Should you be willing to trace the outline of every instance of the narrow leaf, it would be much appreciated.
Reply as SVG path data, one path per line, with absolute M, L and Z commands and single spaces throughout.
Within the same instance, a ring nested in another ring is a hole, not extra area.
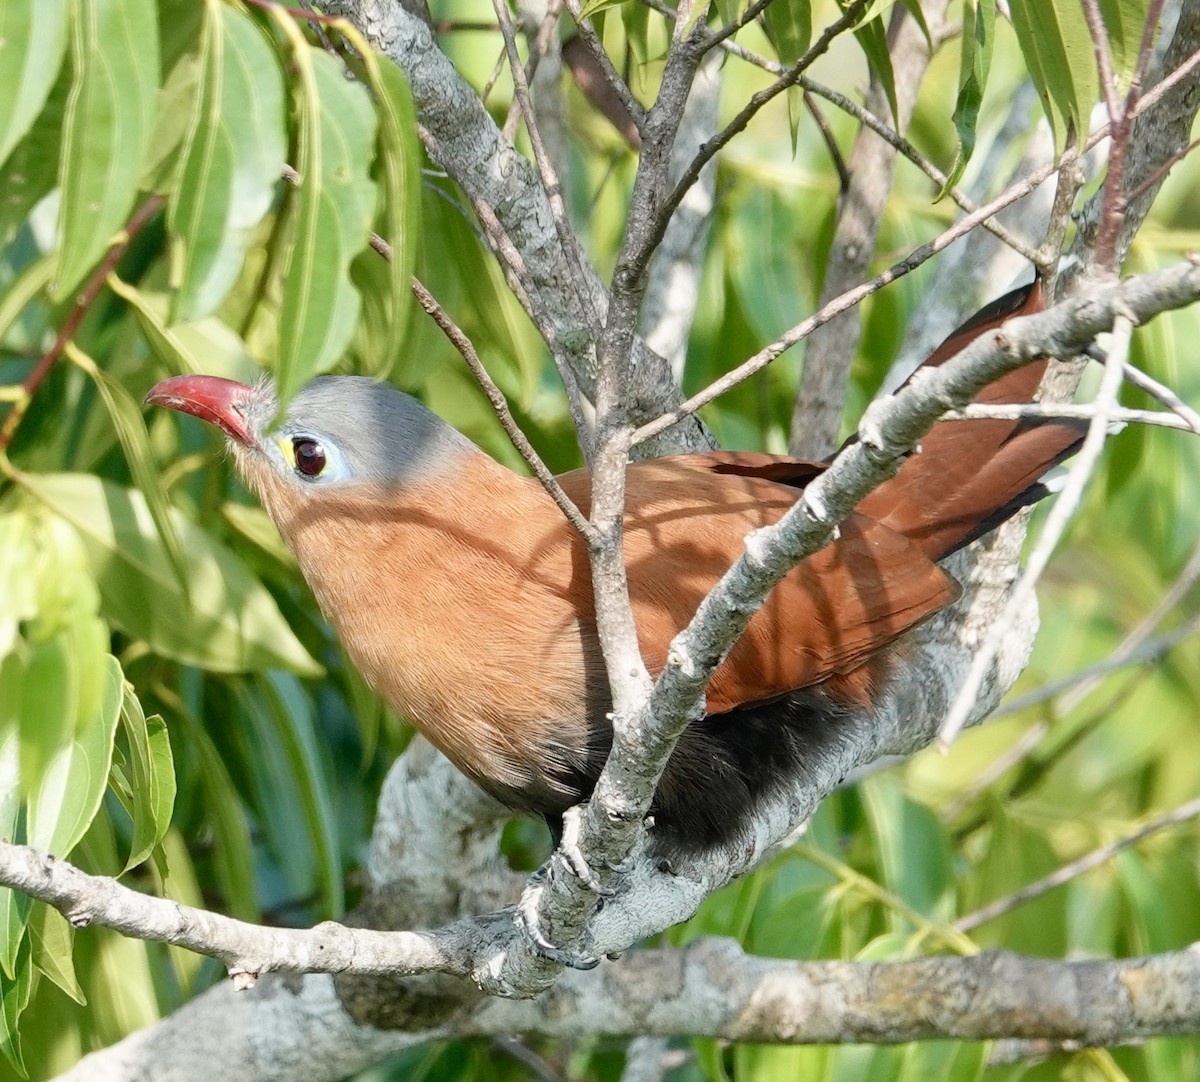
M 20 811 L 20 768 L 18 722 L 25 666 L 20 656 L 11 653 L 0 662 L 0 837 L 18 839 L 18 819 Z M 8 981 L 15 979 L 17 956 L 24 934 L 31 901 L 27 895 L 0 887 L 0 970 Z
M 67 39 L 69 0 L 38 0 L 37 3 L 0 3 L 0 163 L 4 162 L 13 148 L 24 136 L 43 107 L 62 65 Z
M 349 341 L 358 318 L 360 300 L 349 279 L 350 260 L 366 245 L 376 195 L 367 170 L 375 138 L 375 115 L 363 86 L 346 81 L 338 64 L 324 52 L 302 45 L 293 53 L 300 73 L 298 161 L 301 177 L 295 216 L 295 234 L 284 272 L 276 379 L 282 404 L 312 376 L 331 368 Z
M 28 132 L 12 151 L 0 172 L 0 248 L 9 245 L 35 205 L 57 185 L 63 132 L 63 121 L 71 84 L 69 65 L 64 65 L 44 107 Z
M 172 202 L 168 222 L 173 235 L 174 276 L 178 289 L 171 319 L 195 319 L 213 312 L 229 292 L 241 269 L 252 231 L 270 208 L 286 155 L 283 83 L 276 56 L 256 24 L 239 11 L 215 0 L 207 0 L 198 112 L 188 137 L 178 194 Z
M 954 119 L 959 142 L 954 163 L 937 198 L 939 200 L 957 183 L 970 159 L 975 146 L 977 121 L 989 73 L 994 40 L 995 0 L 977 0 L 964 6 L 959 91 L 954 114 Z
M 1077 132 L 1086 132 L 1092 107 L 1096 101 L 1099 90 L 1092 44 L 1082 5 L 1076 0 L 1012 0 L 1010 7 L 1013 26 L 1031 78 L 1034 82 L 1060 146 L 1065 138 L 1068 126 L 1072 124 Z
M 125 388 L 88 359 L 85 369 L 96 385 L 120 441 L 134 481 L 145 498 L 148 509 L 180 587 L 186 597 L 189 591 L 189 568 L 156 467 L 141 409 L 133 397 Z
M 133 307 L 146 340 L 162 361 L 174 372 L 215 374 L 242 378 L 255 367 L 242 341 L 230 327 L 215 317 L 208 317 L 193 323 L 181 322 L 168 325 L 169 300 L 165 294 L 150 292 L 136 288 L 122 281 L 115 274 L 108 277 L 109 287 Z
M 52 637 L 31 647 L 28 666 L 21 684 L 23 690 L 20 709 L 20 742 L 21 792 L 28 796 L 39 789 L 54 759 L 73 739 L 79 704 L 79 682 L 77 660 L 72 653 L 67 632 L 63 630 Z
M 88 718 L 75 734 L 73 740 L 55 756 L 28 802 L 28 843 L 61 857 L 68 855 L 87 830 L 96 814 L 107 785 L 112 758 L 113 742 L 123 694 L 124 677 L 119 662 L 109 654 L 105 664 L 105 681 L 98 700 L 83 705 Z
M 60 216 L 60 256 L 53 292 L 56 299 L 64 299 L 101 256 L 126 219 L 136 195 L 138 178 L 153 128 L 159 78 L 157 12 L 155 0 L 75 0 L 71 32 L 73 79 L 65 121 L 65 138 L 59 176 L 62 192 Z
M 29 925 L 32 938 L 32 963 L 59 988 L 79 1005 L 86 1006 L 87 1000 L 77 977 L 73 961 L 73 928 L 60 912 L 47 904 L 38 902 L 33 905 Z
M 382 186 L 382 235 L 391 248 L 387 286 L 378 296 L 387 330 L 385 342 L 374 367 L 377 374 L 388 374 L 401 353 L 412 298 L 411 281 L 415 268 L 419 231 L 421 150 L 416 128 L 416 114 L 410 89 L 400 69 L 389 59 L 366 49 L 367 67 L 380 121 L 378 139 Z M 363 253 L 368 258 L 373 258 L 375 253 Z
M 231 672 L 281 667 L 305 675 L 317 675 L 322 671 L 298 641 L 267 591 L 236 555 L 174 509 L 171 513 L 191 574 L 190 600 L 182 594 L 142 494 L 96 477 L 76 474 L 54 475 L 22 475 L 22 485 L 59 516 L 74 526 L 83 540 L 101 593 L 103 614 L 128 635 L 146 642 L 157 654 L 214 671 Z
M 175 776 L 169 740 L 162 718 L 156 715 L 147 719 L 132 687 L 126 683 L 121 711 L 121 722 L 129 753 L 128 770 L 131 793 L 129 810 L 133 823 L 133 834 L 130 853 L 123 870 L 127 871 L 144 861 L 161 841 L 169 826 L 175 798 Z
M 811 43 L 812 21 L 811 5 L 809 0 L 788 0 L 788 2 L 776 2 L 769 5 L 763 14 L 764 28 L 780 62 L 790 65 L 803 56 Z
M 876 17 L 857 27 L 853 32 L 863 50 L 874 76 L 879 80 L 889 104 L 893 118 L 898 120 L 898 107 L 895 88 L 895 81 L 886 30 L 882 18 Z
M 0 1049 L 18 1074 L 25 1079 L 29 1076 L 22 1056 L 18 1021 L 29 1001 L 33 980 L 33 969 L 31 961 L 31 949 L 29 937 L 23 937 L 15 966 L 15 979 L 0 981 Z

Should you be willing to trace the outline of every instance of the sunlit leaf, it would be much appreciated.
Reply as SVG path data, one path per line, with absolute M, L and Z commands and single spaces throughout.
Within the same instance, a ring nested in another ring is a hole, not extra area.
M 1135 68 L 1146 24 L 1148 0 L 1098 0 L 1109 41 L 1115 69 L 1120 75 L 1128 75 Z
M 321 671 L 298 641 L 265 588 L 252 576 L 238 557 L 177 511 L 171 513 L 190 569 L 191 593 L 184 597 L 141 493 L 93 476 L 64 475 L 23 475 L 22 484 L 50 509 L 77 528 L 85 544 L 102 595 L 104 615 L 131 636 L 145 641 L 158 654 L 217 671 L 230 672 L 279 667 L 312 676 Z
M 1075 0 L 1012 0 L 1010 7 L 1012 22 L 1031 77 L 1039 93 L 1060 145 L 1065 138 L 1068 125 L 1073 125 L 1076 132 L 1085 134 L 1092 106 L 1097 99 L 1098 85 L 1093 47 L 1082 4 Z
M 20 735 L 21 792 L 27 795 L 36 792 L 56 755 L 73 739 L 77 716 L 80 709 L 77 664 L 67 632 L 64 630 L 32 647 L 22 686 L 23 692 L 20 710 Z
M 173 300 L 172 319 L 194 319 L 211 314 L 224 298 L 240 273 L 251 233 L 270 207 L 286 155 L 282 81 L 276 56 L 257 26 L 245 14 L 216 0 L 207 0 L 198 109 L 187 142 L 178 193 L 172 201 L 168 221 L 174 237 L 174 276 L 179 284 Z
M 169 299 L 165 294 L 138 289 L 110 274 L 108 285 L 134 308 L 139 324 L 148 342 L 155 352 L 172 371 L 222 375 L 228 378 L 245 378 L 256 369 L 243 342 L 233 330 L 214 316 L 194 322 L 179 322 L 168 325 Z
M 21 803 L 20 791 L 19 713 L 23 688 L 24 662 L 17 654 L 11 653 L 0 660 L 0 837 L 16 840 Z M 27 896 L 7 888 L 0 888 L 0 969 L 9 982 L 15 978 L 18 951 L 21 944 L 31 903 Z
M 45 103 L 61 66 L 66 47 L 69 9 L 68 0 L 37 0 L 36 3 L 0 3 L 0 163 L 4 162 L 13 148 L 26 133 Z
M 154 460 L 141 408 L 123 385 L 113 379 L 93 363 L 87 364 L 87 370 L 98 390 L 123 448 L 133 479 L 144 497 L 160 539 L 183 592 L 188 593 L 189 569 Z
M 102 255 L 132 207 L 143 160 L 153 129 L 159 75 L 157 41 L 157 8 L 154 0 L 75 0 L 71 36 L 74 77 L 65 120 L 64 146 L 60 169 L 62 196 L 60 219 L 61 242 L 59 263 L 53 288 L 56 298 L 63 299 Z
M 385 288 L 377 292 L 386 331 L 380 354 L 371 365 L 377 373 L 388 374 L 400 354 L 412 299 L 410 283 L 415 269 L 419 230 L 421 149 L 416 130 L 416 115 L 410 89 L 399 68 L 389 59 L 368 53 L 368 69 L 376 96 L 379 119 L 379 161 L 382 184 L 382 234 L 391 249 Z M 377 258 L 374 252 L 364 253 L 363 258 Z
M 174 195 L 178 191 L 182 169 L 181 147 L 192 125 L 197 108 L 197 93 L 200 77 L 200 66 L 198 57 L 188 55 L 181 58 L 168 75 L 166 83 L 159 93 L 154 135 L 143 165 L 139 188 L 166 196 Z
M 72 955 L 74 930 L 63 915 L 52 907 L 43 903 L 34 903 L 31 913 L 29 927 L 32 938 L 32 960 L 34 965 L 59 988 L 78 1004 L 86 1007 L 87 1001 L 76 974 Z
M 41 777 L 28 802 L 28 843 L 58 856 L 66 856 L 83 836 L 96 814 L 107 785 L 116 726 L 120 711 L 124 678 L 119 662 L 110 655 L 106 660 L 105 682 L 97 701 L 79 704 L 85 719 L 67 746 L 59 750 Z
M 360 300 L 350 281 L 349 265 L 366 244 L 375 202 L 375 190 L 367 170 L 375 138 L 375 117 L 363 86 L 347 81 L 338 63 L 322 51 L 304 46 L 293 53 L 300 72 L 298 166 L 301 178 L 296 200 L 295 233 L 284 272 L 276 380 L 282 402 L 313 376 L 332 367 L 347 344 L 358 319 Z
M 953 114 L 959 143 L 955 159 L 938 199 L 957 184 L 974 151 L 978 117 L 990 69 L 994 40 L 995 0 L 975 0 L 964 5 L 964 22 L 961 37 L 961 49 L 959 91 Z
M 28 1003 L 32 987 L 33 975 L 30 940 L 28 936 L 22 939 L 15 963 L 15 979 L 0 981 L 0 1049 L 13 1067 L 23 1078 L 29 1076 L 24 1062 L 18 1025 L 18 1020 Z
M 124 867 L 125 872 L 143 862 L 160 842 L 169 826 L 175 797 L 175 775 L 168 734 L 162 718 L 156 715 L 146 718 L 133 688 L 126 684 L 121 709 L 121 723 L 129 753 L 128 770 L 131 793 L 130 813 L 134 825 L 129 856 Z

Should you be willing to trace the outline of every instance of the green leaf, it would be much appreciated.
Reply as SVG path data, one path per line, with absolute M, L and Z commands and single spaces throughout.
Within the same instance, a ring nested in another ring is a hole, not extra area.
M 142 493 L 180 587 L 186 596 L 189 592 L 188 565 L 155 464 L 141 409 L 130 393 L 119 383 L 89 360 L 85 369 L 96 385 L 120 441 L 134 481 Z
M 254 879 L 254 854 L 244 812 L 245 796 L 234 783 L 225 760 L 206 729 L 185 709 L 178 714 L 186 727 L 183 741 L 199 760 L 198 784 L 205 791 L 205 804 L 210 810 L 214 844 L 214 876 L 230 916 L 255 922 L 261 918 Z
M 181 151 L 185 140 L 194 123 L 200 79 L 200 59 L 197 55 L 189 54 L 181 57 L 171 70 L 159 94 L 154 134 L 143 166 L 138 185 L 142 191 L 151 191 L 168 196 L 178 191 L 183 162 Z
M 263 810 L 264 826 L 272 841 L 273 849 L 295 890 L 312 890 L 311 876 L 322 893 L 326 915 L 337 916 L 344 909 L 343 880 L 333 797 L 317 738 L 311 705 L 294 677 L 279 672 L 256 677 L 253 686 L 244 686 L 239 697 L 246 723 L 252 727 L 255 750 L 274 766 L 264 774 L 270 783 L 259 787 L 259 804 Z M 297 810 L 304 819 L 298 822 Z
M 177 283 L 172 318 L 196 319 L 212 313 L 227 295 L 240 273 L 252 232 L 270 208 L 287 154 L 283 83 L 276 56 L 256 24 L 239 11 L 215 0 L 206 0 L 199 105 L 184 153 L 183 174 L 167 220 L 173 235 L 173 277 Z
M 109 247 L 112 236 L 121 228 L 134 202 L 142 163 L 153 129 L 159 78 L 157 8 L 153 0 L 75 0 L 71 37 L 74 78 L 67 107 L 59 180 L 62 188 L 59 261 L 52 293 L 56 300 L 63 300 Z
M 126 634 L 142 640 L 160 655 L 222 673 L 283 667 L 304 675 L 320 675 L 321 671 L 296 638 L 267 591 L 236 555 L 174 509 L 170 514 L 182 543 L 191 578 L 190 599 L 180 589 L 142 494 L 92 475 L 22 475 L 21 484 L 54 512 L 76 528 L 84 542 L 101 593 L 103 614 Z
M 276 378 L 281 404 L 313 376 L 331 368 L 349 341 L 357 321 L 361 301 L 348 276 L 351 260 L 366 245 L 376 195 L 367 170 L 375 138 L 375 116 L 364 87 L 346 80 L 338 63 L 325 53 L 305 45 L 294 52 L 300 75 L 298 161 L 301 179 L 296 199 L 295 233 L 284 271 Z
M 631 0 L 587 0 L 579 12 L 579 19 L 589 19 L 610 9 L 629 2 L 630 4 Z
M 20 761 L 18 724 L 25 663 L 17 654 L 12 653 L 0 660 L 0 837 L 17 840 L 20 809 Z M 15 979 L 17 955 L 23 938 L 31 902 L 27 895 L 0 887 L 0 969 L 8 980 Z
M 769 5 L 764 12 L 764 29 L 781 63 L 790 65 L 803 56 L 811 43 L 812 23 L 811 5 L 809 0 L 779 0 Z
M 231 328 L 214 316 L 193 323 L 181 322 L 168 325 L 169 300 L 166 294 L 150 292 L 136 288 L 110 274 L 108 281 L 110 288 L 133 307 L 146 340 L 162 361 L 174 372 L 215 374 L 235 378 L 245 378 L 256 369 L 243 342 Z
M 0 1049 L 13 1067 L 25 1079 L 28 1075 L 23 1058 L 18 1027 L 18 1019 L 28 1004 L 33 984 L 33 968 L 31 962 L 31 947 L 29 937 L 23 937 L 15 966 L 15 979 L 0 981 Z
M 0 3 L 0 163 L 5 162 L 13 148 L 24 136 L 43 107 L 61 67 L 66 47 L 68 23 L 68 0 L 39 0 L 35 3 Z
M 30 302 L 47 286 L 53 274 L 54 257 L 51 253 L 29 263 L 14 280 L 7 284 L 3 294 L 0 294 L 0 339 L 3 339 Z
M 33 906 L 29 923 L 32 940 L 32 960 L 34 965 L 58 987 L 79 1005 L 86 1006 L 87 1000 L 77 978 L 73 961 L 73 938 L 74 930 L 66 919 L 59 911 L 44 903 L 36 902 Z
M 887 775 L 877 775 L 866 780 L 861 787 L 876 845 L 884 882 L 889 891 L 922 915 L 932 920 L 946 919 L 951 915 L 950 904 L 954 878 L 949 842 L 945 829 L 930 810 L 907 797 L 897 779 Z M 889 914 L 889 928 L 898 931 L 911 931 L 908 922 L 894 914 Z
M 854 35 L 863 49 L 872 72 L 879 81 L 887 99 L 894 119 L 898 122 L 898 107 L 895 89 L 895 81 L 886 29 L 882 17 L 875 17 L 854 29 Z
M 131 802 L 128 809 L 134 825 L 130 853 L 123 870 L 127 871 L 144 861 L 161 841 L 169 827 L 176 793 L 176 784 L 172 754 L 165 724 L 157 714 L 147 719 L 132 686 L 126 683 L 121 710 L 121 722 L 129 752 L 128 764 Z
M 33 516 L 21 511 L 8 511 L 0 516 L 0 660 L 17 646 L 21 622 L 34 619 L 38 611 L 38 578 L 30 572 L 36 562 L 38 549 Z
M 103 688 L 95 701 L 80 703 L 85 719 L 68 745 L 59 751 L 41 779 L 36 791 L 29 796 L 27 820 L 29 844 L 45 849 L 60 857 L 68 855 L 84 834 L 97 813 L 107 785 L 112 758 L 113 742 L 123 694 L 124 678 L 119 662 L 110 655 L 106 658 Z
M 388 58 L 369 54 L 367 67 L 380 121 L 378 140 L 382 188 L 381 233 L 392 249 L 386 278 L 367 277 L 367 282 L 386 283 L 385 288 L 375 291 L 387 332 L 381 354 L 373 360 L 372 370 L 381 375 L 389 373 L 401 353 L 412 299 L 411 282 L 415 269 L 420 223 L 420 175 L 421 153 L 416 127 L 416 114 L 410 89 L 400 69 Z M 378 258 L 374 252 L 364 252 L 362 259 Z
M 975 146 L 977 121 L 989 73 L 994 42 L 995 0 L 977 0 L 964 6 L 959 91 L 955 107 L 954 119 L 959 142 L 955 160 L 937 199 L 941 199 L 957 183 L 970 159 Z
M 35 205 L 55 187 L 58 182 L 62 126 L 71 84 L 70 65 L 64 65 L 45 106 L 27 134 L 11 153 L 0 171 L 0 241 L 0 248 L 9 244 Z
M 1035 85 L 1060 147 L 1064 142 L 1069 124 L 1079 133 L 1086 133 L 1091 109 L 1098 96 L 1098 81 L 1091 38 L 1082 6 L 1077 0 L 1012 0 L 1010 7 L 1013 26 L 1031 78 Z
M 77 663 L 66 631 L 61 631 L 54 636 L 32 647 L 24 680 L 20 711 L 20 736 L 21 792 L 28 796 L 38 790 L 55 756 L 73 740 L 77 717 L 80 709 Z
M 1119 75 L 1128 76 L 1136 66 L 1147 15 L 1147 0 L 1099 0 L 1099 5 L 1110 42 L 1114 67 Z

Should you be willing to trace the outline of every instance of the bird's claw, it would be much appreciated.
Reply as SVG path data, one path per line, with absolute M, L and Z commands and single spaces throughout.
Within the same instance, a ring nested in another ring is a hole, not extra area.
M 540 894 L 540 882 L 526 890 L 516 909 L 515 922 L 524 935 L 533 953 L 542 958 L 560 965 L 582 971 L 587 971 L 597 967 L 601 959 L 593 955 L 558 947 L 543 933 L 538 910 L 538 902 Z
M 613 896 L 616 892 L 611 888 L 604 885 L 584 857 L 580 845 L 582 806 L 577 805 L 566 810 L 563 815 L 563 830 L 558 851 L 566 865 L 579 881 L 602 898 Z

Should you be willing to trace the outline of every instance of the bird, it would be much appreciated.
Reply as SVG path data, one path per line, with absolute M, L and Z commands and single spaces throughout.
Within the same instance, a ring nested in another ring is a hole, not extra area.
M 278 421 L 279 402 L 269 379 L 250 385 L 212 376 L 182 375 L 156 384 L 146 402 L 196 416 L 224 432 L 241 475 L 274 521 L 356 667 L 374 688 L 474 782 L 512 810 L 544 818 L 558 841 L 564 812 L 589 798 L 610 749 L 612 703 L 597 632 L 587 546 L 537 480 L 508 470 L 415 399 L 385 382 L 358 376 L 320 376 L 298 391 Z M 907 655 L 906 633 L 953 602 L 962 591 L 939 562 L 1047 493 L 1042 476 L 1077 449 L 1085 430 L 1079 422 L 1040 419 L 941 421 L 913 454 L 842 523 L 833 541 L 786 573 L 710 679 L 704 714 L 686 727 L 660 779 L 647 820 L 652 850 L 665 868 L 745 840 L 757 809 L 801 770 L 805 760 L 870 711 Z M 652 676 L 663 670 L 670 642 L 758 528 L 775 523 L 828 464 L 746 451 L 714 451 L 634 462 L 627 466 L 623 551 L 640 650 Z M 1037 281 L 981 309 L 924 361 L 936 367 L 1009 317 L 1045 306 Z M 1039 358 L 987 386 L 977 402 L 1027 403 L 1039 386 L 1047 361 Z M 557 476 L 563 490 L 585 515 L 590 510 L 591 476 L 579 469 Z

